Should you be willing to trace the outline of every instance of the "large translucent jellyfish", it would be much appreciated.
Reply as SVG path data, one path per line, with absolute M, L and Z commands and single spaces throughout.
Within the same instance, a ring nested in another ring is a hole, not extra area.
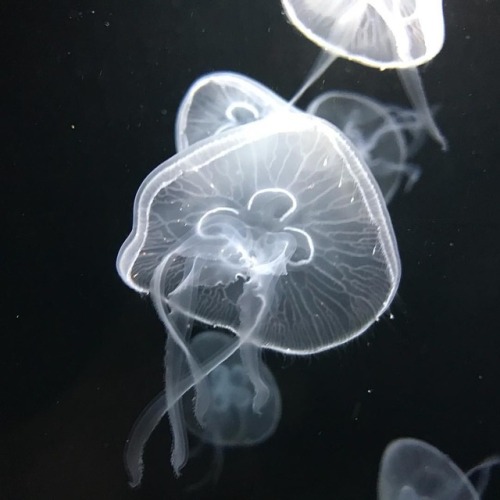
M 127 285 L 141 293 L 149 293 L 167 332 L 164 410 L 168 412 L 174 440 L 171 461 L 177 474 L 187 459 L 184 418 L 178 400 L 194 386 L 196 393 L 195 415 L 200 423 L 210 406 L 206 376 L 237 351 L 254 389 L 252 408 L 261 412 L 270 396 L 268 381 L 263 377 L 259 351 L 264 348 L 291 354 L 308 355 L 340 345 L 361 334 L 388 308 L 396 292 L 400 277 L 400 264 L 395 237 L 382 195 L 372 174 L 342 133 L 324 121 L 304 113 L 276 113 L 262 120 L 237 127 L 187 148 L 155 169 L 141 185 L 135 200 L 132 232 L 120 250 L 117 261 L 118 272 Z M 196 360 L 189 344 L 194 322 L 227 330 L 235 334 L 235 342 L 202 361 Z M 143 432 L 144 441 L 135 446 L 140 451 L 150 434 Z M 152 418 L 149 427 L 153 429 L 157 422 Z M 140 461 L 141 451 L 132 454 Z
M 409 157 L 422 142 L 423 137 L 423 125 L 416 112 L 383 105 L 375 100 L 355 93 L 342 91 L 330 91 L 320 95 L 311 102 L 307 109 L 308 112 L 327 120 L 339 128 L 353 143 L 373 173 L 383 193 L 386 203 L 390 202 L 400 186 L 404 182 L 406 191 L 417 181 L 420 175 L 420 168 L 407 162 Z
M 265 86 L 250 78 L 237 73 L 227 72 L 214 72 L 203 76 L 194 82 L 183 99 L 177 113 L 175 133 L 177 151 L 180 151 L 200 140 L 213 136 L 231 128 L 258 120 L 277 110 L 283 109 L 288 104 Z
M 486 487 L 489 479 L 490 467 L 500 464 L 500 457 L 493 457 L 483 462 L 466 473 L 462 472 L 452 460 L 436 448 L 425 442 L 411 438 L 401 438 L 390 443 L 384 452 L 380 465 L 378 485 L 378 500 L 478 500 Z M 470 478 L 477 475 L 476 488 Z
M 436 124 L 429 108 L 417 67 L 429 61 L 437 55 L 443 46 L 445 36 L 442 0 L 281 0 L 287 16 L 297 29 L 324 50 L 305 82 L 292 101 L 297 100 L 303 92 L 313 84 L 336 58 L 341 57 L 358 62 L 364 65 L 382 69 L 397 69 L 402 83 L 413 106 L 421 115 L 429 134 L 446 150 L 446 141 Z

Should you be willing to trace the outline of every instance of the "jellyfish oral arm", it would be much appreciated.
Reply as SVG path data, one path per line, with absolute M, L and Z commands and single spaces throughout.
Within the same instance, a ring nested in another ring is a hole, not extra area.
M 145 446 L 152 433 L 164 416 L 166 412 L 166 399 L 165 392 L 163 391 L 150 402 L 137 419 L 127 439 L 124 454 L 124 460 L 127 473 L 129 477 L 129 485 L 134 488 L 140 485 L 143 473 L 143 454 Z
M 337 55 L 325 50 L 322 50 L 309 72 L 305 80 L 299 89 L 289 101 L 289 105 L 293 106 L 312 85 L 316 82 L 335 61 L 338 57 Z
M 255 249 L 256 256 L 251 261 L 238 248 L 243 245 L 237 241 L 243 234 L 230 226 L 228 217 L 216 211 L 212 214 L 215 220 L 203 219 L 197 227 L 196 233 L 179 244 L 178 248 L 165 256 L 155 270 L 151 282 L 151 296 L 157 312 L 167 331 L 168 336 L 165 356 L 167 407 L 173 436 L 172 465 L 177 475 L 187 461 L 188 447 L 183 420 L 178 402 L 185 393 L 194 386 L 196 393 L 195 416 L 201 423 L 210 403 L 206 377 L 240 348 L 243 348 L 242 358 L 254 386 L 255 394 L 253 405 L 257 412 L 261 410 L 269 398 L 269 389 L 262 380 L 259 370 L 259 363 L 255 353 L 250 347 L 244 347 L 258 331 L 261 322 L 265 316 L 277 276 L 286 271 L 286 264 L 295 250 L 292 237 L 285 233 L 278 238 L 263 236 L 256 242 Z M 228 267 L 225 261 L 219 262 L 221 245 L 235 249 L 241 256 L 241 262 L 247 276 L 251 276 L 245 284 L 243 293 L 239 299 L 241 325 L 238 333 L 240 337 L 233 346 L 216 356 L 216 362 L 209 367 L 200 366 L 190 350 L 189 343 L 193 319 L 189 312 L 194 310 L 197 300 L 195 288 L 204 282 L 200 277 L 206 261 L 200 258 L 192 258 L 193 248 L 198 252 L 203 245 L 205 252 L 213 260 L 212 265 L 218 268 Z M 182 281 L 171 293 L 166 292 L 165 278 L 169 270 L 169 264 L 177 254 L 186 258 Z M 222 226 L 231 239 L 222 238 L 217 232 Z M 183 374 L 183 363 L 185 359 L 189 368 L 189 374 Z M 181 313 L 174 303 L 182 303 L 185 308 Z M 181 380 L 189 380 L 187 386 L 180 385 Z M 236 227 L 240 226 L 239 221 L 235 220 Z
M 398 69 L 398 75 L 410 101 L 416 111 L 420 116 L 430 136 L 440 145 L 442 150 L 446 151 L 448 147 L 447 141 L 439 129 L 432 115 L 425 93 L 419 73 L 418 68 L 408 68 Z

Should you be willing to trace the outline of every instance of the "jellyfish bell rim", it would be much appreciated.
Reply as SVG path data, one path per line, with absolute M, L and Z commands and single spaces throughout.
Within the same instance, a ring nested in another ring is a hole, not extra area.
M 478 494 L 465 472 L 446 454 L 431 444 L 419 439 L 410 437 L 404 437 L 393 440 L 389 443 L 384 450 L 380 464 L 377 485 L 379 496 L 382 485 L 383 470 L 390 466 L 389 462 L 395 459 L 400 452 L 405 448 L 411 447 L 411 450 L 420 453 L 423 451 L 429 456 L 441 463 L 446 465 L 448 473 L 452 473 L 453 475 L 467 491 L 470 495 L 471 500 L 479 500 Z
M 442 4 L 442 0 L 424 0 L 427 1 L 435 1 L 439 15 L 438 23 L 435 20 L 432 31 L 434 39 L 438 39 L 437 43 L 426 45 L 432 47 L 432 51 L 427 51 L 424 55 L 406 60 L 394 59 L 388 62 L 379 61 L 373 58 L 367 57 L 361 54 L 354 54 L 316 34 L 312 28 L 311 28 L 302 21 L 291 0 L 282 0 L 282 5 L 285 13 L 293 26 L 308 39 L 324 50 L 336 57 L 340 57 L 363 65 L 369 67 L 382 70 L 412 68 L 423 65 L 433 59 L 441 50 L 444 44 L 445 36 L 445 30 Z
M 189 171 L 197 171 L 205 167 L 218 158 L 266 136 L 264 132 L 271 127 L 264 127 L 271 117 L 273 122 L 279 122 L 279 116 L 287 116 L 289 112 L 283 111 L 258 121 L 243 125 L 197 142 L 180 151 L 161 163 L 144 178 L 135 196 L 133 207 L 133 219 L 132 230 L 120 248 L 116 261 L 116 269 L 123 282 L 132 289 L 142 294 L 149 294 L 149 289 L 142 287 L 136 283 L 130 273 L 144 243 L 147 233 L 147 224 L 150 206 L 153 199 L 161 190 L 182 176 L 186 172 L 182 168 L 182 164 L 188 162 L 191 158 L 202 155 L 206 151 L 212 149 L 217 145 L 227 143 L 232 140 L 234 144 L 221 154 L 214 154 L 200 164 L 192 167 Z M 160 181 L 155 189 L 149 188 L 155 181 Z M 150 200 L 147 204 L 142 203 L 144 199 Z M 236 140 L 242 135 L 242 140 Z
M 204 74 L 194 81 L 190 86 L 182 99 L 177 111 L 175 125 L 175 145 L 178 152 L 183 150 L 191 145 L 185 136 L 189 112 L 196 96 L 200 91 L 204 87 L 211 84 L 226 85 L 234 88 L 245 87 L 240 89 L 250 97 L 269 106 L 278 108 L 288 106 L 287 102 L 270 89 L 256 80 L 248 76 L 236 72 L 226 71 L 217 71 Z
M 380 189 L 368 166 L 356 151 L 352 144 L 339 129 L 325 120 L 306 113 L 283 110 L 272 114 L 258 121 L 239 126 L 198 142 L 178 153 L 155 168 L 143 181 L 136 195 L 134 203 L 132 230 L 120 249 L 116 262 L 117 271 L 126 285 L 142 294 L 149 294 L 149 289 L 136 282 L 131 274 L 148 234 L 148 223 L 151 206 L 154 199 L 159 192 L 187 172 L 196 172 L 228 154 L 271 136 L 288 133 L 313 132 L 323 135 L 330 144 L 332 151 L 344 158 L 344 166 L 362 187 L 358 190 L 361 202 L 371 221 L 377 221 L 377 232 L 381 250 L 387 267 L 388 293 L 375 310 L 376 315 L 359 324 L 359 328 L 351 331 L 348 337 L 332 339 L 321 345 L 292 348 L 270 342 L 251 342 L 258 346 L 286 354 L 307 355 L 324 351 L 356 338 L 370 327 L 389 307 L 397 291 L 401 275 L 401 265 L 395 236 L 390 217 Z M 227 329 L 238 335 L 238 331 L 228 325 L 214 322 L 212 326 Z M 202 319 L 193 314 L 192 319 L 207 324 Z

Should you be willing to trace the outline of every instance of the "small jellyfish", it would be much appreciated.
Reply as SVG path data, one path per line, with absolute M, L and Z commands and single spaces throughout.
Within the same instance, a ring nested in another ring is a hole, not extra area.
M 427 443 L 413 438 L 402 438 L 394 441 L 387 446 L 382 457 L 379 473 L 378 488 L 378 500 L 478 500 L 486 487 L 489 478 L 490 468 L 500 463 L 500 457 L 492 457 L 472 469 L 467 473 L 462 472 L 450 458 L 434 447 Z M 471 478 L 474 474 L 478 476 L 476 487 L 474 487 Z
M 248 77 L 233 72 L 214 72 L 203 76 L 192 84 L 182 101 L 177 114 L 175 131 L 176 147 L 178 152 L 198 141 L 220 133 L 234 127 L 258 120 L 277 110 L 282 109 L 287 106 L 286 102 L 260 83 Z
M 382 69 L 396 69 L 410 101 L 415 109 L 419 112 L 429 134 L 443 149 L 447 148 L 446 141 L 436 124 L 429 107 L 417 67 L 429 61 L 437 55 L 443 46 L 445 36 L 442 0 L 281 0 L 286 14 L 294 26 L 305 36 L 322 48 L 323 52 L 313 67 L 309 76 L 292 100 L 294 102 L 313 84 L 336 58 L 341 57 L 372 67 Z
M 342 91 L 330 91 L 320 95 L 311 102 L 307 109 L 308 112 L 327 120 L 336 126 L 350 139 L 373 173 L 379 185 L 387 204 L 391 201 L 401 184 L 405 181 L 405 191 L 409 190 L 418 179 L 420 175 L 420 168 L 407 162 L 410 154 L 415 152 L 417 143 L 421 143 L 423 135 L 423 125 L 416 112 L 383 105 L 375 100 L 355 93 Z
M 203 441 L 220 447 L 249 446 L 263 442 L 273 434 L 281 416 L 281 397 L 273 375 L 264 364 L 259 368 L 262 378 L 270 393 L 264 405 L 256 412 L 253 407 L 254 388 L 244 367 L 239 352 L 235 352 L 206 377 L 208 405 L 201 422 L 193 410 L 192 402 L 197 397 L 194 390 L 189 391 L 183 398 L 183 402 L 186 424 L 189 431 Z M 218 352 L 230 346 L 236 341 L 221 331 L 213 330 L 197 334 L 190 344 L 192 354 L 201 365 Z
M 204 381 L 205 390 L 202 394 L 206 399 L 206 408 L 201 417 L 195 412 L 196 400 L 201 391 L 190 390 L 184 395 L 179 405 L 188 431 L 203 442 L 214 446 L 216 451 L 214 477 L 218 477 L 222 464 L 222 456 L 220 452 L 223 448 L 250 446 L 263 442 L 275 432 L 281 416 L 281 396 L 273 375 L 263 362 L 260 371 L 263 381 L 269 389 L 269 396 L 258 412 L 253 409 L 254 388 L 245 370 L 239 353 L 235 352 L 208 375 Z M 125 456 L 125 461 L 132 485 L 136 487 L 142 474 L 141 445 L 165 413 L 165 393 L 161 392 L 138 419 L 129 438 Z M 211 330 L 196 334 L 190 344 L 191 353 L 198 362 L 202 363 L 234 343 L 235 339 L 221 331 Z
M 192 387 L 196 392 L 195 414 L 199 423 L 210 408 L 207 376 L 238 351 L 244 368 L 253 386 L 252 410 L 259 413 L 269 401 L 271 389 L 263 373 L 260 350 L 269 349 L 288 354 L 309 355 L 343 344 L 364 332 L 389 306 L 397 290 L 400 277 L 400 264 L 396 241 L 385 203 L 374 178 L 351 144 L 338 129 L 310 114 L 273 112 L 267 118 L 231 129 L 222 134 L 195 143 L 158 167 L 144 180 L 135 199 L 132 231 L 120 250 L 116 267 L 124 283 L 139 292 L 149 294 L 167 333 L 165 361 L 165 392 L 164 411 L 168 411 L 174 442 L 171 459 L 174 470 L 178 474 L 188 457 L 184 419 L 179 401 Z M 194 323 L 229 330 L 237 340 L 203 360 L 196 359 L 190 345 Z M 136 448 L 141 450 L 150 435 L 144 432 L 142 442 Z M 132 454 L 140 462 L 141 451 Z

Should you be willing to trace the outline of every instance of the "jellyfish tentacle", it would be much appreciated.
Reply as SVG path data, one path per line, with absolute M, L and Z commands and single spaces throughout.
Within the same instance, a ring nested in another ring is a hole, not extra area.
M 164 281 L 165 271 L 172 254 L 168 254 L 156 268 L 151 281 L 151 297 L 158 314 L 166 327 L 168 332 L 165 351 L 165 383 L 167 395 L 166 401 L 173 438 L 171 461 L 176 476 L 187 460 L 188 453 L 187 434 L 183 424 L 182 411 L 178 402 L 171 402 L 171 396 L 172 388 L 179 376 L 185 358 L 187 362 L 191 373 L 199 375 L 200 369 L 191 353 L 187 344 L 191 333 L 191 325 L 186 317 L 172 311 L 169 318 L 165 308 L 165 304 L 162 298 L 164 294 Z M 185 269 L 183 283 L 186 278 L 186 266 Z M 202 384 L 202 378 L 198 383 Z
M 302 96 L 326 71 L 335 61 L 339 56 L 322 49 L 315 62 L 309 72 L 309 73 L 299 89 L 289 101 L 289 105 L 293 107 Z
M 448 147 L 447 140 L 441 132 L 438 127 L 431 112 L 425 93 L 419 73 L 418 68 L 410 68 L 398 69 L 398 75 L 408 97 L 414 108 L 421 118 L 429 135 L 438 143 L 443 151 L 447 151 Z
M 240 354 L 243 365 L 248 374 L 254 388 L 254 396 L 252 406 L 254 412 L 260 414 L 264 405 L 268 402 L 270 395 L 270 389 L 264 381 L 261 372 L 261 364 L 260 353 L 254 345 L 248 343 L 241 345 Z

